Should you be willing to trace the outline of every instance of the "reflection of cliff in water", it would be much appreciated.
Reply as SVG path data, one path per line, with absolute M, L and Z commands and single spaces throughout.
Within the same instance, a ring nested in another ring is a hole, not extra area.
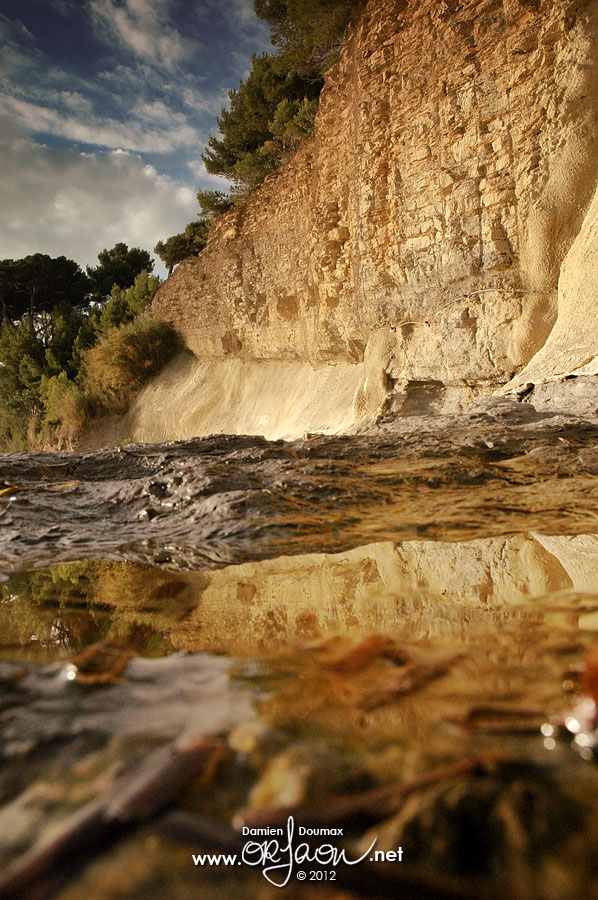
M 445 877 L 468 878 L 473 858 L 488 898 L 495 883 L 508 897 L 543 898 L 558 858 L 563 898 L 591 895 L 598 836 L 596 771 L 570 749 L 571 735 L 548 751 L 538 728 L 570 703 L 598 624 L 597 521 L 598 428 L 565 415 L 541 415 L 510 401 L 492 400 L 458 416 L 407 418 L 370 434 L 273 443 L 250 437 L 217 437 L 86 454 L 16 454 L 2 459 L 2 561 L 0 746 L 7 764 L 0 776 L 0 860 L 34 876 L 50 861 L 47 897 L 105 900 L 170 896 L 196 900 L 198 887 L 209 900 L 222 900 L 221 873 L 190 870 L 188 846 L 214 851 L 213 838 L 198 838 L 195 827 L 216 829 L 226 846 L 238 846 L 231 819 L 244 811 L 258 818 L 292 802 L 306 815 L 352 805 L 363 790 L 400 792 L 431 772 L 436 787 L 416 790 L 409 803 L 384 803 L 372 817 L 387 848 L 404 842 L 414 863 L 418 897 L 471 896 L 470 884 L 455 892 Z M 221 762 L 200 785 L 179 781 L 188 770 L 178 749 L 182 738 L 201 748 L 205 730 L 217 729 L 216 750 Z M 385 882 L 375 869 L 343 883 L 353 896 L 411 896 L 403 869 L 390 868 Z M 259 873 L 252 882 L 241 868 L 230 879 L 230 897 L 269 897 Z M 63 821 L 67 848 L 58 862 L 39 848 Z M 499 823 L 495 838 L 471 857 L 469 835 L 486 830 L 489 819 Z M 124 787 L 136 797 L 126 826 L 114 814 Z M 364 840 L 373 814 L 354 813 L 351 840 Z M 151 855 L 144 850 L 145 829 L 154 830 Z M 72 878 L 65 891 L 55 894 L 61 877 Z M 576 866 L 566 861 L 576 840 Z
M 494 896 L 498 886 L 521 900 L 545 898 L 554 864 L 560 866 L 560 898 L 591 897 L 598 840 L 598 775 L 564 742 L 543 742 L 539 728 L 571 701 L 587 649 L 598 634 L 598 536 L 546 536 L 527 534 L 462 542 L 414 541 L 375 543 L 337 554 L 309 554 L 230 566 L 211 572 L 176 572 L 122 561 L 87 561 L 13 575 L 2 587 L 0 614 L 2 639 L 0 739 L 7 764 L 0 779 L 0 859 L 12 872 L 34 872 L 22 852 L 33 846 L 35 865 L 49 866 L 48 898 L 63 877 L 72 879 L 59 900 L 163 896 L 195 900 L 198 884 L 208 900 L 223 900 L 221 875 L 217 870 L 197 872 L 189 864 L 189 852 L 238 846 L 230 822 L 237 817 L 285 816 L 290 803 L 298 818 L 334 814 L 327 825 L 344 827 L 353 850 L 378 835 L 381 848 L 404 846 L 415 872 L 416 897 L 449 897 Z M 344 872 L 347 897 L 409 896 L 403 870 Z M 199 744 L 206 731 L 214 733 L 217 762 L 199 781 L 172 781 L 179 746 Z M 274 898 L 259 873 L 228 873 L 229 896 Z M 80 849 L 58 866 L 34 842 L 59 829 Z M 136 805 L 128 822 L 111 819 L 123 793 Z M 493 827 L 492 839 L 471 852 L 471 830 Z M 423 775 L 425 784 L 403 803 L 399 791 Z M 379 806 L 388 786 L 399 794 Z M 319 895 L 311 885 L 305 900 Z
M 85 562 L 14 576 L 3 588 L 4 601 L 0 606 L 4 649 L 20 647 L 43 657 L 72 652 L 105 636 L 125 638 L 146 655 L 159 655 L 170 650 L 248 652 L 339 632 L 352 633 L 374 630 L 432 638 L 461 635 L 464 630 L 499 623 L 513 606 L 529 613 L 535 600 L 557 593 L 591 595 L 598 590 L 598 537 L 593 535 L 553 536 L 528 534 L 455 543 L 420 541 L 370 544 L 341 554 L 310 554 L 226 567 L 213 572 L 173 572 L 132 563 Z

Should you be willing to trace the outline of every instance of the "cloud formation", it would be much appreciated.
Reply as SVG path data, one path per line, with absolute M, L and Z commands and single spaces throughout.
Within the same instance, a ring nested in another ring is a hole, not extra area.
M 183 114 L 170 113 L 166 116 L 152 117 L 145 121 L 131 121 L 124 124 L 113 119 L 86 115 L 83 119 L 74 115 L 65 115 L 58 110 L 12 98 L 0 98 L 0 110 L 9 115 L 33 132 L 49 134 L 69 139 L 78 143 L 116 149 L 123 149 L 151 153 L 168 153 L 180 147 L 195 147 L 206 142 L 200 132 L 190 125 Z
M 156 242 L 182 230 L 198 214 L 197 187 L 226 189 L 226 182 L 207 173 L 200 156 L 209 134 L 217 131 L 215 117 L 227 102 L 227 93 L 249 69 L 251 53 L 267 48 L 268 28 L 254 16 L 252 0 L 36 0 L 12 18 L 0 13 L 0 188 L 3 194 L 0 215 L 0 258 L 23 256 L 37 251 L 72 257 L 82 264 L 94 263 L 99 251 L 120 241 L 151 250 Z
M 123 150 L 106 153 L 83 153 L 69 149 L 58 150 L 34 143 L 25 132 L 6 120 L 0 120 L 0 189 L 3 199 L 2 216 L 0 220 L 0 258 L 16 258 L 35 252 L 45 252 L 52 256 L 66 255 L 83 265 L 95 263 L 98 251 L 119 241 L 151 250 L 157 241 L 181 230 L 197 213 L 197 201 L 193 190 L 158 172 L 138 155 Z
M 91 0 L 89 8 L 94 24 L 103 38 L 110 40 L 114 37 L 126 48 L 142 59 L 169 70 L 175 70 L 181 61 L 191 55 L 194 49 L 191 41 L 184 39 L 171 24 L 169 17 L 170 0 L 127 0 L 121 5 L 112 0 Z

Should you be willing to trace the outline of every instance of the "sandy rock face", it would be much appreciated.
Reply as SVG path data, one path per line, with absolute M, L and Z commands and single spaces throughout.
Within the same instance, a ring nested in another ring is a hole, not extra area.
M 596 290 L 594 217 L 589 211 L 598 176 L 598 1 L 556 0 L 371 0 L 350 34 L 322 94 L 315 138 L 305 144 L 290 163 L 266 179 L 244 208 L 221 217 L 203 254 L 182 263 L 155 297 L 155 311 L 181 329 L 190 350 L 201 359 L 298 360 L 315 367 L 341 361 L 363 365 L 353 407 L 357 420 L 374 412 L 390 398 L 397 414 L 456 408 L 507 383 L 540 351 L 558 322 L 529 380 L 537 381 L 587 363 L 588 322 L 596 319 L 592 306 Z M 583 296 L 584 325 L 574 318 Z M 576 346 L 566 355 L 563 343 Z
M 559 281 L 557 320 L 545 344 L 524 369 L 506 386 L 505 393 L 522 392 L 537 408 L 572 405 L 579 412 L 595 414 L 598 407 L 597 379 L 598 371 L 598 321 L 596 313 L 598 297 L 598 191 L 594 197 L 580 230 L 562 264 Z

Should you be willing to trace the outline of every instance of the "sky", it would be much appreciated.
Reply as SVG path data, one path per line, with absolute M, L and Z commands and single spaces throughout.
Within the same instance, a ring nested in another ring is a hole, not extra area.
M 97 253 L 120 241 L 151 251 L 156 242 L 182 230 L 198 213 L 197 188 L 226 189 L 226 182 L 207 173 L 200 156 L 210 134 L 217 134 L 216 116 L 227 102 L 227 93 L 250 71 L 251 55 L 270 49 L 268 26 L 254 15 L 253 0 L 0 0 L 0 258 L 19 258 L 34 252 L 68 256 L 83 266 L 97 264 Z M 164 275 L 165 269 L 157 259 L 156 272 Z

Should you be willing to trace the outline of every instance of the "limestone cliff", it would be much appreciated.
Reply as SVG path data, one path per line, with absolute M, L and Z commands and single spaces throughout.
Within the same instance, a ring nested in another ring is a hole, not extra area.
M 290 163 L 266 179 L 243 208 L 220 217 L 203 254 L 183 262 L 156 295 L 154 310 L 180 328 L 193 355 L 182 359 L 141 397 L 132 413 L 131 430 L 138 438 L 177 437 L 214 430 L 252 431 L 284 437 L 310 430 L 339 430 L 385 410 L 402 415 L 461 407 L 479 393 L 494 392 L 527 367 L 507 390 L 567 374 L 582 366 L 584 374 L 597 372 L 596 199 L 590 209 L 598 177 L 598 0 L 370 0 L 349 34 L 337 64 L 328 74 L 312 140 L 306 142 Z M 257 410 L 236 427 L 237 413 L 247 407 L 248 394 L 253 395 Z M 172 420 L 167 427 L 155 412 L 168 406 Z M 284 420 L 290 408 L 296 410 L 293 422 Z

